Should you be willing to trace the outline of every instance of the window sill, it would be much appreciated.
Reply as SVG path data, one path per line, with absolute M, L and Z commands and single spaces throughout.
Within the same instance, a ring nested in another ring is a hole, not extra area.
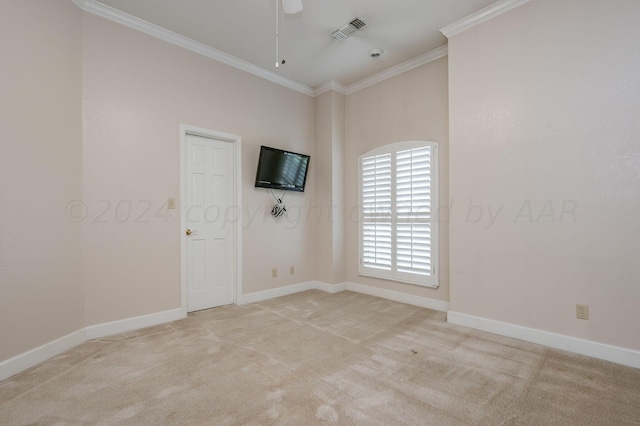
M 394 277 L 385 276 L 384 274 L 378 274 L 366 272 L 359 271 L 358 275 L 364 277 L 380 279 L 388 281 L 395 282 L 423 287 L 431 288 L 435 289 L 439 288 L 439 284 L 434 284 L 419 282 L 415 280 L 411 280 Z

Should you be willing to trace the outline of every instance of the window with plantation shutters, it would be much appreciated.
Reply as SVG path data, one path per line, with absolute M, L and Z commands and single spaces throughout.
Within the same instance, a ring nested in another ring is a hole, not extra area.
M 437 144 L 432 142 L 415 141 L 390 144 L 367 153 L 360 158 L 360 197 L 361 215 L 360 238 L 360 274 L 434 287 L 438 287 L 437 270 L 437 244 L 438 228 L 433 216 L 433 212 L 437 203 Z

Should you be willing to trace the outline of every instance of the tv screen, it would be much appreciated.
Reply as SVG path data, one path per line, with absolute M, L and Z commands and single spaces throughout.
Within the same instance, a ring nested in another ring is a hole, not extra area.
M 305 187 L 309 160 L 310 157 L 307 155 L 291 152 L 269 147 L 263 146 L 261 148 L 257 172 L 255 183 L 255 187 L 259 187 L 284 190 L 303 192 Z

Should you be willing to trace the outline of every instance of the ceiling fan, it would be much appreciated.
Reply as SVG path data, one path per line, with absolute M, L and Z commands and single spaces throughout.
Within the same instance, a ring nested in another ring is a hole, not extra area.
M 303 0 L 282 0 L 283 13 L 288 14 L 296 14 L 302 11 L 303 10 L 302 1 Z
M 283 14 L 296 14 L 302 11 L 302 0 L 281 0 L 282 4 Z M 280 61 L 279 50 L 279 14 L 278 7 L 280 0 L 276 0 L 276 32 L 275 36 L 276 46 L 276 60 L 275 67 L 279 69 L 280 63 L 285 64 L 285 60 Z

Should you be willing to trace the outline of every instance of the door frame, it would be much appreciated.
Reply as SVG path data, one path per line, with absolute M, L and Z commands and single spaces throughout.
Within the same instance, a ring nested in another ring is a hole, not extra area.
M 242 223 L 243 219 L 242 202 L 242 187 L 241 148 L 242 142 L 240 136 L 180 123 L 179 129 L 180 139 L 180 230 L 181 262 L 181 309 L 183 318 L 187 316 L 188 283 L 187 278 L 187 238 L 185 233 L 186 227 L 186 189 L 187 181 L 185 177 L 186 169 L 186 141 L 187 135 L 192 135 L 233 143 L 234 153 L 233 198 L 235 210 L 233 220 L 233 241 L 235 250 L 233 254 L 234 270 L 234 304 L 239 304 L 242 296 Z

